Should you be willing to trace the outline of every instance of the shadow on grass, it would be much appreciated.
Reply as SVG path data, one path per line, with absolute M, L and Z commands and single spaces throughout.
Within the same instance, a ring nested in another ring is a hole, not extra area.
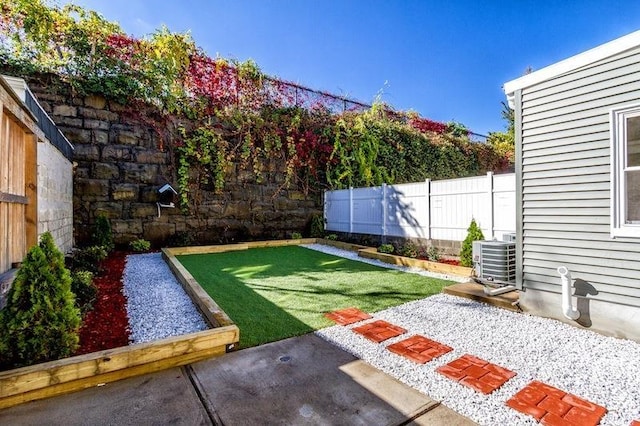
M 249 347 L 307 333 L 333 324 L 322 314 L 352 305 L 369 313 L 439 293 L 449 282 L 370 265 L 295 246 L 287 246 L 221 253 L 178 256 L 180 261 L 207 292 L 240 328 L 240 347 Z

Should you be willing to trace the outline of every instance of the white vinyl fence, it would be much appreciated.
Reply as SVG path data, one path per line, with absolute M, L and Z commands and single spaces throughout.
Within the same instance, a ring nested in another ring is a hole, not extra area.
M 485 176 L 467 178 L 393 185 L 386 185 L 368 188 L 353 188 L 342 190 L 326 191 L 324 201 L 324 215 L 326 222 L 326 230 L 331 231 L 389 236 L 410 237 L 440 240 L 462 241 L 466 236 L 466 231 L 473 217 L 481 227 L 486 239 L 501 239 L 503 234 L 515 232 L 515 174 L 494 175 L 489 173 Z

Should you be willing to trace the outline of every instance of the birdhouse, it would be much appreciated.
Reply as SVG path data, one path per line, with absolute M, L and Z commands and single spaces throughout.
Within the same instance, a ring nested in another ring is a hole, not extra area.
M 159 188 L 158 191 L 157 201 L 158 217 L 160 217 L 161 213 L 161 208 L 175 208 L 176 198 L 178 194 L 176 190 L 169 184 L 165 184 L 165 185 Z

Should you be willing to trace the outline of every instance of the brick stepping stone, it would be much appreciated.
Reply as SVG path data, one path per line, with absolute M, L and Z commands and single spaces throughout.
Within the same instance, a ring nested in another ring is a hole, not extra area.
M 538 381 L 532 381 L 507 401 L 506 405 L 518 411 L 531 416 L 544 425 L 578 425 L 582 426 L 597 425 L 607 412 L 606 408 L 583 399 L 554 387 Z
M 419 335 L 415 335 L 406 339 L 390 345 L 386 347 L 390 351 L 406 358 L 420 364 L 423 364 L 441 356 L 453 350 L 451 347 Z
M 436 369 L 441 374 L 464 385 L 484 394 L 489 394 L 503 385 L 503 384 L 516 375 L 516 373 L 497 365 L 493 364 L 469 354 L 466 354 L 461 357 L 451 362 Z
M 347 325 L 351 324 L 368 319 L 372 318 L 370 315 L 354 307 L 350 307 L 344 309 L 338 310 L 324 314 L 324 316 L 340 325 Z
M 373 322 L 369 323 L 353 328 L 352 331 L 362 335 L 366 338 L 375 342 L 379 343 L 393 337 L 395 337 L 406 333 L 405 329 L 382 320 L 378 320 Z

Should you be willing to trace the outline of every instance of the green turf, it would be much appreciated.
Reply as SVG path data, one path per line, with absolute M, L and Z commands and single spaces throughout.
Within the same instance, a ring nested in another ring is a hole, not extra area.
M 179 260 L 207 292 L 240 328 L 240 347 L 249 347 L 307 333 L 333 324 L 322 314 L 338 309 L 353 306 L 370 313 L 438 293 L 451 282 L 379 267 L 326 254 L 297 246 L 262 248 L 211 254 L 203 254 L 178 256 Z

